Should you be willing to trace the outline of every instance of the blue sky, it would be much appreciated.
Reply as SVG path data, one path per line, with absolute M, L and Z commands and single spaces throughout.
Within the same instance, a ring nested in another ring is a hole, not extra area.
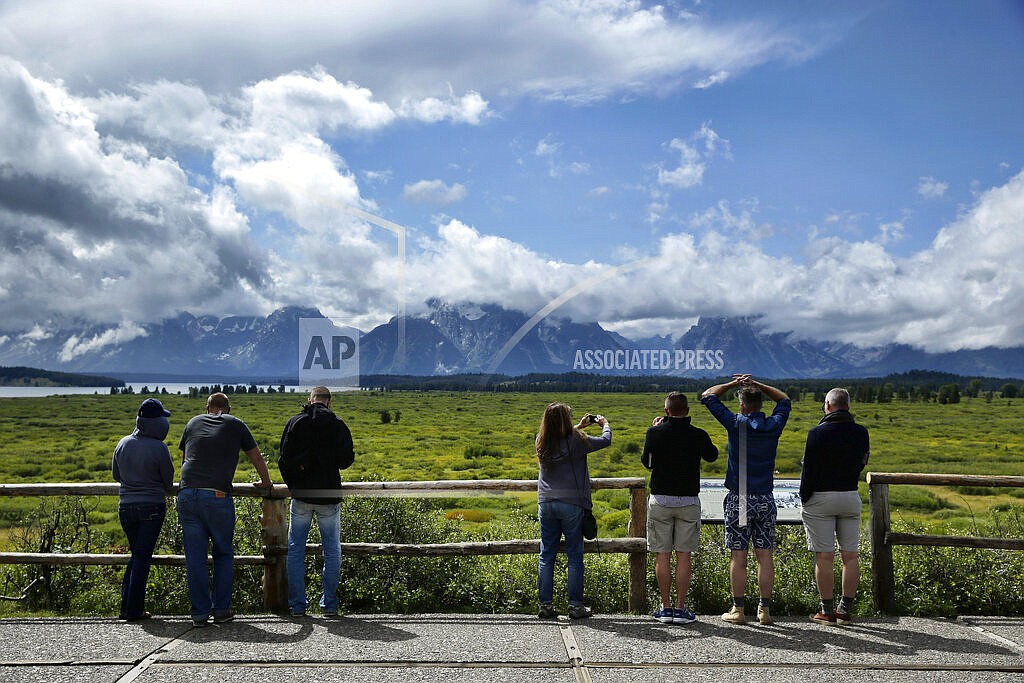
M 933 350 L 1021 345 L 1024 227 L 1024 5 L 1018 2 L 643 2 L 624 0 L 450 0 L 441 2 L 245 3 L 7 1 L 0 6 L 0 341 L 19 344 L 78 318 L 116 326 L 90 348 L 144 334 L 140 325 L 179 313 L 264 314 L 289 303 L 314 306 L 341 322 L 368 330 L 403 309 L 420 314 L 431 296 L 462 304 L 498 303 L 531 315 L 581 283 L 594 281 L 552 314 L 597 322 L 630 336 L 681 334 L 701 315 L 760 315 L 767 329 L 864 345 L 899 342 Z M 406 235 L 406 257 L 399 260 L 395 225 Z

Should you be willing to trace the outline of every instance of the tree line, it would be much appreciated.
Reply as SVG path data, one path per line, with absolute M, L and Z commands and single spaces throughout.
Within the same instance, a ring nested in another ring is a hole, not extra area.
M 7 386 L 44 386 L 123 387 L 125 383 L 119 379 L 103 376 L 51 371 L 21 366 L 6 367 L 0 365 L 0 385 Z
M 561 374 L 532 374 L 516 377 L 501 375 L 467 374 L 444 376 L 380 375 L 362 376 L 361 389 L 372 391 L 438 391 L 461 392 L 473 391 L 539 393 L 664 393 L 678 391 L 694 394 L 729 378 L 693 378 L 662 376 L 617 377 L 574 372 Z M 839 386 L 847 388 L 856 403 L 889 403 L 895 400 L 914 402 L 959 403 L 961 398 L 1010 399 L 1024 395 L 1024 386 L 1011 379 L 964 377 L 947 373 L 915 371 L 890 375 L 881 378 L 765 379 L 784 390 L 791 399 L 821 402 L 829 389 Z M 189 387 L 189 398 L 204 397 L 217 392 L 228 394 L 271 394 L 288 392 L 284 384 L 261 386 L 250 384 L 217 384 Z M 131 387 L 111 387 L 110 394 L 168 394 L 166 388 L 144 386 L 137 392 Z
M 269 385 L 265 388 L 254 384 L 244 385 L 215 384 L 200 386 L 190 386 L 188 390 L 189 398 L 206 397 L 213 393 L 236 394 L 265 394 L 286 393 L 286 387 L 282 384 L 276 388 Z M 130 395 L 138 394 L 143 395 L 149 394 L 164 395 L 168 394 L 167 388 L 156 386 L 151 390 L 147 385 L 142 387 L 136 392 L 131 385 L 124 387 L 111 387 L 110 394 L 113 395 L 117 394 Z
M 503 375 L 467 374 L 444 376 L 372 375 L 362 377 L 363 388 L 384 391 L 448 391 L 632 393 L 680 391 L 693 394 L 729 378 L 698 378 L 661 376 L 610 376 L 574 372 L 558 374 L 537 373 L 514 377 Z M 1015 398 L 1024 394 L 1024 386 L 1012 378 L 965 377 L 954 374 L 930 371 L 912 371 L 875 378 L 765 379 L 776 386 L 782 387 L 793 400 L 810 399 L 822 402 L 828 390 L 838 386 L 847 388 L 855 401 L 865 403 L 886 403 L 895 400 L 918 402 L 957 403 L 962 398 Z

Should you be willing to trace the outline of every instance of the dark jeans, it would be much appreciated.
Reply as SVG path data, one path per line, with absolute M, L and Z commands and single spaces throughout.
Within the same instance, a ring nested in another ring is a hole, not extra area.
M 122 586 L 120 614 L 122 618 L 136 618 L 143 615 L 146 586 L 153 554 L 166 514 L 166 503 L 136 503 L 120 505 L 118 510 L 120 523 L 126 535 L 131 551 L 131 557 L 125 570 Z

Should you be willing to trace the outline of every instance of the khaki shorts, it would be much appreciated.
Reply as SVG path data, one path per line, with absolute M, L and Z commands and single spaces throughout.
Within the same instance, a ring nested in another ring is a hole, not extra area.
M 814 493 L 809 501 L 802 506 L 802 519 L 807 537 L 808 547 L 812 552 L 835 552 L 836 540 L 842 551 L 857 552 L 860 528 L 861 500 L 857 491 L 825 491 Z
M 680 552 L 693 552 L 698 550 L 700 533 L 701 505 L 694 505 L 679 507 L 667 507 L 656 504 L 649 496 L 646 527 L 648 551 L 657 553 Z

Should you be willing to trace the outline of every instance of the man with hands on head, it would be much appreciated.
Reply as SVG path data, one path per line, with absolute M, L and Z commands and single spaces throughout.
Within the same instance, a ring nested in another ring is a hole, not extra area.
M 791 412 L 791 401 L 783 391 L 755 380 L 750 374 L 734 374 L 731 381 L 713 386 L 703 392 L 701 401 L 728 432 L 728 456 L 725 483 L 728 492 L 724 501 L 725 545 L 731 550 L 730 577 L 733 605 L 729 612 L 722 615 L 724 621 L 735 624 L 745 623 L 745 605 L 746 567 L 749 546 L 753 545 L 757 564 L 757 582 L 760 598 L 756 616 L 761 624 L 771 624 L 771 596 L 774 580 L 773 554 L 777 509 L 773 494 L 773 481 L 778 441 Z M 731 389 L 737 389 L 741 412 L 733 413 L 720 398 Z M 770 418 L 761 410 L 764 395 L 776 403 Z

